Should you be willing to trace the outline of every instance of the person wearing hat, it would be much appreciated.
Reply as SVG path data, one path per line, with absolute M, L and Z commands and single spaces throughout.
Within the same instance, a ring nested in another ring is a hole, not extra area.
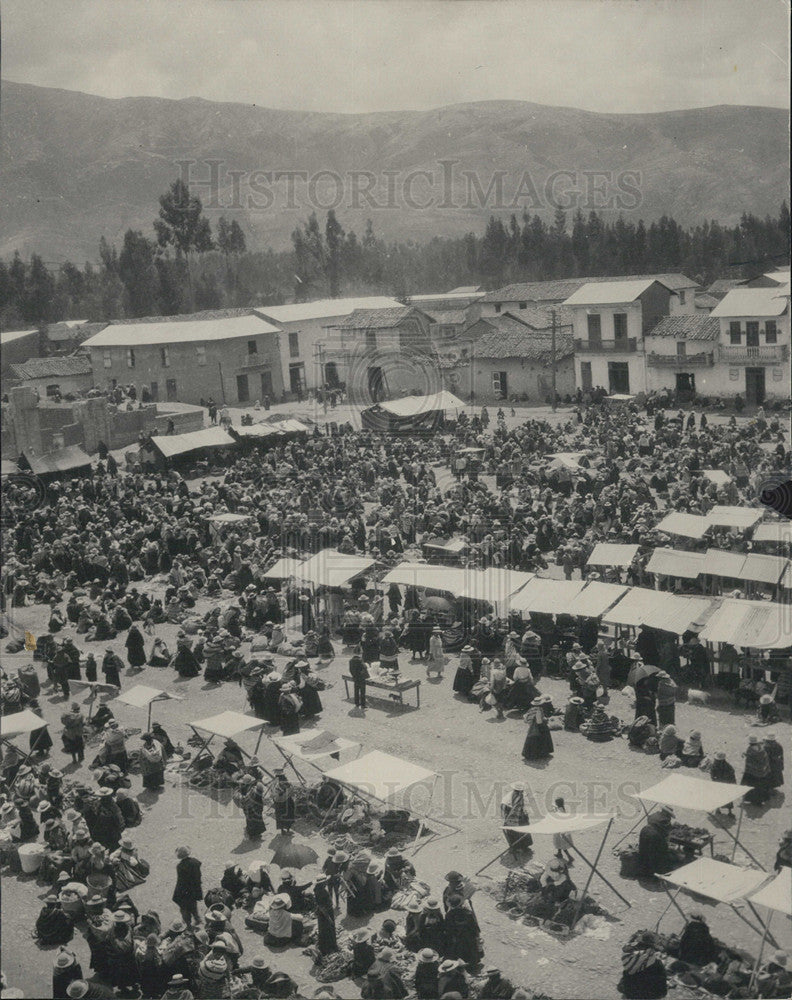
M 150 790 L 159 790 L 164 786 L 165 755 L 162 746 L 154 737 L 153 733 L 148 732 L 141 735 L 140 764 L 143 788 Z
M 647 876 L 666 873 L 679 866 L 683 857 L 670 847 L 668 839 L 672 820 L 675 814 L 671 807 L 665 806 L 649 815 L 646 823 L 639 833 L 638 866 L 640 873 Z
M 783 787 L 784 781 L 784 755 L 782 746 L 778 741 L 774 733 L 766 733 L 764 740 L 764 747 L 768 757 L 770 768 L 768 787 L 773 790 Z
M 209 951 L 200 961 L 196 975 L 196 992 L 199 997 L 212 998 L 226 997 L 231 995 L 231 964 L 228 957 L 228 948 L 225 942 L 218 939 L 212 943 Z
M 683 766 L 697 769 L 704 757 L 704 752 L 702 744 L 700 731 L 695 730 L 690 732 L 689 736 L 682 746 L 680 758 Z
M 685 927 L 680 936 L 679 943 L 679 958 L 686 963 L 702 967 L 717 959 L 720 950 L 713 938 L 705 918 L 700 912 L 693 912 L 689 916 Z
M 421 948 L 433 949 L 442 955 L 445 951 L 446 944 L 444 915 L 440 901 L 434 897 L 428 897 L 424 900 L 422 911 L 418 920 L 418 943 Z
M 364 976 L 375 962 L 376 956 L 372 943 L 372 933 L 366 928 L 359 928 L 351 933 L 350 938 L 352 953 L 352 978 Z
M 471 692 L 480 675 L 480 659 L 475 660 L 475 648 L 468 643 L 463 646 L 460 652 L 459 663 L 453 682 L 453 691 L 473 702 L 477 701 L 477 697 Z
M 56 954 L 53 965 L 52 982 L 52 995 L 55 1000 L 66 1000 L 68 987 L 73 981 L 83 979 L 83 974 L 81 966 L 77 960 L 76 952 L 61 946 Z
M 125 892 L 132 888 L 145 882 L 150 870 L 149 863 L 139 858 L 133 842 L 130 837 L 121 837 L 119 849 L 110 856 L 110 861 L 112 865 L 114 885 L 117 891 Z
M 200 923 L 197 907 L 197 903 L 203 899 L 203 894 L 201 878 L 201 862 L 197 859 L 192 857 L 189 847 L 179 847 L 176 852 L 178 862 L 176 867 L 177 879 L 172 897 L 172 901 L 179 907 L 183 921 L 189 927 L 193 922 Z
M 438 967 L 438 996 L 445 997 L 456 995 L 464 997 L 469 996 L 469 986 L 465 970 L 465 962 L 457 959 L 445 958 Z
M 276 895 L 270 904 L 268 912 L 268 928 L 263 940 L 269 945 L 281 946 L 299 943 L 302 936 L 303 928 L 302 918 L 291 913 L 289 909 L 290 905 L 290 898 L 286 893 Z
M 73 934 L 73 924 L 68 915 L 64 912 L 56 895 L 52 894 L 45 897 L 44 904 L 35 923 L 35 935 L 41 945 L 63 945 L 71 941 Z
M 393 949 L 387 947 L 381 949 L 378 956 L 366 972 L 366 980 L 361 990 L 361 996 L 367 1000 L 402 1000 L 408 993 L 400 974 L 395 964 L 395 955 Z
M 650 932 L 645 931 L 636 933 L 622 950 L 622 974 L 617 988 L 626 1000 L 659 1000 L 667 995 L 667 977 L 665 967 L 655 948 L 654 938 Z
M 774 724 L 780 721 L 780 714 L 773 695 L 765 693 L 760 696 L 757 709 L 757 720 L 758 724 L 763 725 Z
M 545 760 L 554 754 L 554 745 L 545 714 L 545 707 L 541 697 L 533 698 L 530 709 L 526 716 L 528 727 L 522 751 L 524 761 Z
M 751 791 L 745 795 L 744 801 L 757 805 L 763 804 L 771 794 L 770 785 L 770 761 L 764 743 L 760 741 L 758 736 L 751 734 L 748 739 L 748 745 L 743 754 L 745 761 L 743 773 L 740 784 L 751 786 Z
M 323 957 L 338 950 L 335 921 L 335 907 L 329 878 L 324 874 L 315 879 L 313 892 L 315 904 L 315 912 L 317 924 L 317 948 Z
M 193 994 L 190 989 L 190 984 L 188 979 L 180 973 L 171 976 L 168 982 L 166 991 L 162 994 L 162 1000 L 193 1000 Z
M 414 988 L 418 1000 L 435 1000 L 439 995 L 438 975 L 440 960 L 440 956 L 436 951 L 430 948 L 423 948 L 416 955 L 417 963 L 414 976 Z
M 480 963 L 482 952 L 478 922 L 467 900 L 460 894 L 452 894 L 447 897 L 448 908 L 445 916 L 444 933 L 446 943 L 443 953 L 447 958 L 459 959 L 472 969 L 477 968 Z
M 116 995 L 114 989 L 97 982 L 89 982 L 81 978 L 75 980 L 67 986 L 66 995 L 71 1000 L 112 1000 Z
M 442 631 L 439 626 L 434 626 L 431 631 L 428 649 L 428 659 L 426 663 L 426 673 L 427 681 L 433 672 L 440 680 L 443 675 L 445 664 L 445 658 L 443 647 Z
M 736 784 L 736 774 L 734 768 L 727 762 L 725 752 L 721 751 L 717 751 L 714 755 L 712 766 L 710 770 L 710 776 L 712 781 L 729 784 Z M 726 807 L 730 815 L 733 815 L 734 809 L 733 803 L 728 803 Z M 720 807 L 714 810 L 716 814 L 720 812 Z
M 69 711 L 63 714 L 60 719 L 63 729 L 61 736 L 64 751 L 72 756 L 72 763 L 79 764 L 84 760 L 84 731 L 85 719 L 77 702 L 72 702 Z
M 527 850 L 532 847 L 533 841 L 530 834 L 513 830 L 508 828 L 525 826 L 529 824 L 530 819 L 525 806 L 525 784 L 518 782 L 514 782 L 509 787 L 501 802 L 501 823 L 504 835 L 509 846 L 513 850 Z
M 483 971 L 485 981 L 481 988 L 481 997 L 496 1000 L 510 1000 L 513 996 L 515 990 L 514 986 L 508 979 L 504 977 L 500 969 L 494 966 L 488 966 Z

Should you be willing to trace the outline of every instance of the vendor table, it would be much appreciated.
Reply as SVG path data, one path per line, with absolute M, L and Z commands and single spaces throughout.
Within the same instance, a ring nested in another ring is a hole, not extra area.
M 673 829 L 668 838 L 670 845 L 683 848 L 689 854 L 697 857 L 702 855 L 705 848 L 708 844 L 711 857 L 714 857 L 713 840 L 714 842 L 714 834 L 710 833 L 693 838 L 680 835 L 674 835 Z
M 388 692 L 388 697 L 404 705 L 403 694 L 413 688 L 416 692 L 416 707 L 420 708 L 420 680 L 407 680 L 391 683 L 369 679 L 366 681 L 367 695 L 370 688 Z M 350 699 L 349 683 L 354 681 L 350 675 L 342 675 L 345 686 L 346 698 Z M 374 698 L 383 698 L 387 696 L 379 696 L 375 694 Z

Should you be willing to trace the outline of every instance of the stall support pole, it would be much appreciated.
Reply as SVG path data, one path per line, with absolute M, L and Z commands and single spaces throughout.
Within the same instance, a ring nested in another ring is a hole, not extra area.
M 744 808 L 741 801 L 737 827 L 734 837 L 734 844 L 732 850 L 731 860 L 733 863 L 739 841 L 739 837 L 744 813 Z
M 749 994 L 753 993 L 765 946 L 767 940 L 770 932 L 770 925 L 774 914 L 770 911 L 766 922 L 756 962 L 751 975 L 748 990 Z
M 570 925 L 570 930 L 574 928 L 580 917 L 587 893 L 594 875 L 598 863 L 602 854 L 607 837 L 613 822 L 612 816 L 608 823 L 596 856 L 592 865 L 590 865 L 590 872 L 576 909 L 573 919 Z M 581 853 L 576 850 L 576 853 Z
M 735 845 L 733 850 L 732 859 L 733 860 L 736 853 L 737 846 L 739 846 L 759 868 L 760 870 L 765 871 L 765 867 L 756 858 L 737 838 L 727 827 L 723 826 L 719 828 L 728 835 L 733 840 Z M 744 807 L 741 802 L 740 811 L 740 819 L 738 822 L 738 832 L 739 829 Z
M 474 873 L 477 877 L 479 875 L 505 855 L 513 851 L 516 846 L 523 840 L 531 836 L 530 833 L 526 833 L 518 838 L 513 844 L 508 846 L 494 858 L 485 864 L 484 866 Z

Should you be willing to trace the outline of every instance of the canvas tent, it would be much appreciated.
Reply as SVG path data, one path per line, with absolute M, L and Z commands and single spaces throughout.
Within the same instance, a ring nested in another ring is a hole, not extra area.
M 722 486 L 725 485 L 731 481 L 731 477 L 726 473 L 719 469 L 707 469 L 702 471 L 703 476 L 708 480 L 718 486 Z
M 593 862 L 589 860 L 571 839 L 567 841 L 568 848 L 581 858 L 589 869 L 589 874 L 578 905 L 571 927 L 575 926 L 591 882 L 595 874 L 630 908 L 630 903 L 612 884 L 597 867 L 614 819 L 614 815 L 574 814 L 557 814 L 546 815 L 534 823 L 516 827 L 503 827 L 504 831 L 532 836 L 539 835 L 553 835 L 581 832 L 606 824 L 607 826 Z M 479 875 L 488 867 L 512 849 L 509 847 L 479 869 L 475 874 Z
M 584 581 L 572 581 L 548 579 L 535 577 L 511 599 L 512 610 L 530 613 L 560 614 L 566 613 L 569 604 L 585 585 Z
M 752 537 L 754 542 L 770 542 L 778 544 L 792 544 L 792 521 L 773 521 L 767 522 L 757 525 Z
M 375 560 L 365 557 L 344 554 L 332 549 L 324 549 L 302 563 L 294 566 L 294 574 L 295 578 L 314 587 L 322 586 L 331 587 L 342 587 L 348 584 L 356 577 L 365 573 L 375 566 Z
M 197 431 L 175 435 L 157 435 L 150 438 L 151 445 L 154 450 L 163 460 L 167 461 L 202 451 L 213 451 L 218 449 L 235 447 L 236 441 L 222 427 L 210 427 Z
M 605 621 L 621 625 L 636 627 L 646 623 L 647 618 L 659 597 L 661 592 L 647 588 L 633 587 L 608 611 L 603 616 Z
M 517 571 L 499 567 L 492 567 L 482 570 L 467 570 L 464 584 L 455 596 L 488 603 L 496 607 L 502 604 L 519 591 L 534 578 L 535 574 Z
M 770 927 L 774 913 L 778 912 L 787 917 L 792 917 L 792 871 L 789 867 L 783 866 L 775 877 L 769 881 L 751 896 L 749 902 L 753 907 L 760 906 L 770 911 L 765 922 L 764 931 L 752 977 L 751 984 L 753 985 L 760 967 L 765 944 L 770 934 Z
M 81 447 L 74 445 L 41 455 L 25 454 L 24 451 L 20 457 L 21 468 L 28 466 L 30 471 L 36 476 L 43 478 L 58 478 L 66 475 L 74 476 L 89 472 L 91 468 L 91 458 Z
M 303 776 L 294 762 L 294 758 L 303 761 L 321 773 L 325 773 L 319 762 L 339 761 L 342 755 L 357 758 L 363 746 L 359 743 L 339 736 L 326 730 L 310 730 L 287 736 L 273 736 L 272 741 L 286 761 L 304 782 Z
M 14 738 L 21 736 L 30 736 L 34 733 L 47 729 L 48 723 L 29 709 L 24 709 L 23 711 L 4 716 L 0 721 L 0 742 L 12 747 L 24 760 L 28 759 L 35 750 L 38 737 L 31 739 L 29 752 L 23 751 L 13 743 Z
M 239 514 L 230 512 L 213 515 L 207 518 L 210 534 L 214 543 L 217 544 L 222 541 L 226 531 L 243 526 L 253 520 L 253 514 Z
M 266 579 L 287 579 L 296 575 L 299 568 L 303 563 L 302 558 L 292 557 L 287 558 L 280 558 L 261 575 Z
M 638 545 L 600 542 L 594 548 L 587 561 L 587 565 L 594 566 L 615 567 L 626 568 L 630 566 L 637 555 L 639 547 Z
M 152 706 L 154 702 L 173 700 L 183 700 L 181 697 L 156 688 L 145 685 L 136 685 L 116 696 L 115 700 L 136 708 L 146 708 L 148 713 L 147 718 L 147 731 L 151 726 Z
M 433 394 L 422 396 L 408 396 L 400 399 L 380 402 L 362 411 L 361 416 L 363 429 L 381 432 L 398 433 L 431 432 L 441 427 L 445 419 L 455 419 L 458 413 L 466 409 L 466 404 L 446 389 Z
M 458 567 L 444 566 L 425 563 L 405 561 L 387 572 L 383 578 L 382 584 L 396 583 L 405 586 L 410 586 L 445 592 L 455 596 L 464 588 L 471 571 Z
M 743 530 L 747 530 L 755 526 L 763 517 L 764 511 L 761 509 L 727 505 L 715 505 L 707 515 L 707 520 L 712 527 L 728 527 Z
M 648 572 L 666 576 L 694 580 L 705 571 L 706 557 L 703 553 L 681 551 L 668 548 L 655 548 L 646 567 Z
M 191 762 L 191 768 L 204 750 L 211 753 L 209 747 L 216 736 L 225 739 L 233 739 L 247 732 L 258 731 L 258 736 L 254 751 L 252 755 L 240 748 L 241 752 L 247 757 L 255 756 L 258 750 L 266 723 L 260 719 L 232 711 L 225 711 L 213 716 L 188 723 L 199 741 L 200 745 Z M 271 773 L 262 767 L 265 772 L 271 777 Z
M 582 590 L 572 597 L 566 609 L 567 614 L 580 617 L 600 618 L 621 598 L 626 594 L 629 588 L 624 585 L 605 583 L 598 581 L 589 581 Z
M 701 539 L 711 526 L 707 516 L 678 512 L 670 512 L 655 527 L 655 531 L 697 539 Z
M 385 805 L 393 805 L 400 802 L 421 820 L 414 843 L 416 850 L 424 828 L 429 820 L 458 832 L 458 828 L 435 817 L 430 816 L 433 798 L 439 775 L 435 772 L 397 757 L 375 750 L 347 763 L 325 772 L 326 777 L 336 782 L 350 793 L 364 800 L 372 799 Z M 412 796 L 407 794 L 421 785 L 426 786 L 426 808 L 419 813 L 409 807 Z
M 651 811 L 646 809 L 646 802 L 651 803 L 652 809 L 656 805 L 666 805 L 673 808 L 688 809 L 708 813 L 740 800 L 740 810 L 736 832 L 732 833 L 728 826 L 718 826 L 734 841 L 732 861 L 738 846 L 763 870 L 762 866 L 739 839 L 743 815 L 742 797 L 751 790 L 751 786 L 730 785 L 693 778 L 678 774 L 671 774 L 659 783 L 633 795 L 640 801 L 647 817 Z
M 792 606 L 783 603 L 734 599 L 725 599 L 706 622 L 699 635 L 700 639 L 715 643 L 726 643 L 743 648 L 770 649 L 782 649 L 792 646 Z

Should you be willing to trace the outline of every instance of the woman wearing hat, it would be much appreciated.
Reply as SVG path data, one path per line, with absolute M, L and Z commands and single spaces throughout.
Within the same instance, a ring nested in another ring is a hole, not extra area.
M 83 980 L 83 974 L 81 966 L 77 960 L 76 953 L 62 946 L 58 950 L 53 964 L 52 985 L 52 995 L 55 1000 L 66 1000 L 68 987 L 74 980 Z
M 752 786 L 752 790 L 745 795 L 745 801 L 755 805 L 762 805 L 771 794 L 770 785 L 770 761 L 764 745 L 756 735 L 750 735 L 747 748 L 743 753 L 745 761 L 741 784 Z
M 139 757 L 143 788 L 150 790 L 160 790 L 164 784 L 165 756 L 163 749 L 159 742 L 155 740 L 153 734 L 149 732 L 142 735 L 140 752 Z
M 119 849 L 110 855 L 110 862 L 112 866 L 113 879 L 116 891 L 125 892 L 132 888 L 145 882 L 151 869 L 148 863 L 140 859 L 132 840 L 128 837 L 122 837 Z
M 701 733 L 696 730 L 690 732 L 689 736 L 682 746 L 680 758 L 683 766 L 697 769 L 704 757 L 704 753 L 701 738 Z
M 414 976 L 414 988 L 418 1000 L 436 1000 L 440 995 L 439 991 L 438 974 L 440 962 L 440 956 L 436 951 L 430 948 L 423 948 L 416 954 L 417 963 Z
M 426 674 L 428 680 L 430 676 L 434 671 L 438 678 L 442 678 L 445 665 L 445 659 L 443 648 L 442 631 L 439 626 L 433 626 L 429 640 L 428 659 L 426 665 Z
M 474 647 L 469 644 L 465 644 L 460 651 L 459 664 L 453 682 L 453 691 L 462 695 L 470 701 L 477 701 L 476 697 L 471 695 L 472 688 L 478 679 L 474 671 L 472 656 L 475 652 Z
M 439 900 L 433 897 L 429 897 L 424 900 L 421 914 L 418 920 L 418 936 L 420 948 L 434 949 L 440 954 L 444 954 L 446 946 L 445 921 L 443 911 Z
M 176 867 L 177 881 L 171 900 L 179 907 L 183 921 L 189 927 L 193 922 L 199 923 L 197 903 L 204 898 L 201 881 L 201 862 L 197 859 L 192 857 L 189 847 L 179 847 L 176 852 L 178 862 Z
M 330 882 L 327 876 L 323 875 L 315 879 L 313 892 L 314 896 L 317 925 L 317 947 L 321 955 L 325 956 L 338 950 L 336 933 L 334 905 Z
M 62 739 L 64 751 L 71 755 L 73 763 L 78 764 L 84 760 L 84 730 L 85 720 L 78 703 L 72 703 L 68 712 L 63 714 L 60 721 L 63 726 Z
M 784 755 L 782 746 L 778 741 L 774 733 L 767 733 L 764 739 L 764 744 L 765 750 L 768 756 L 770 767 L 769 788 L 774 790 L 783 787 L 784 779 Z
M 278 712 L 281 729 L 283 736 L 296 734 L 300 732 L 299 713 L 302 707 L 302 701 L 293 682 L 287 682 L 281 686 L 278 702 Z
M 445 938 L 445 949 L 443 953 L 447 958 L 459 959 L 472 969 L 478 967 L 482 953 L 478 922 L 471 908 L 462 895 L 449 895 L 448 900 L 448 909 L 446 913 L 444 930 Z
M 352 953 L 352 963 L 351 972 L 353 978 L 365 976 L 376 960 L 376 954 L 372 945 L 372 933 L 366 928 L 359 928 L 350 934 L 350 942 Z
M 212 945 L 209 951 L 199 963 L 196 976 L 196 1000 L 220 1000 L 231 997 L 231 965 L 228 958 L 228 948 L 224 941 L 216 940 Z
M 622 950 L 622 975 L 617 988 L 626 1000 L 659 1000 L 667 995 L 667 979 L 665 967 L 655 948 L 654 939 L 649 931 L 638 932 Z
M 522 752 L 523 759 L 527 761 L 548 759 L 554 752 L 553 740 L 544 713 L 544 708 L 541 698 L 536 698 L 532 701 L 531 708 L 527 714 L 528 729 L 525 739 Z

